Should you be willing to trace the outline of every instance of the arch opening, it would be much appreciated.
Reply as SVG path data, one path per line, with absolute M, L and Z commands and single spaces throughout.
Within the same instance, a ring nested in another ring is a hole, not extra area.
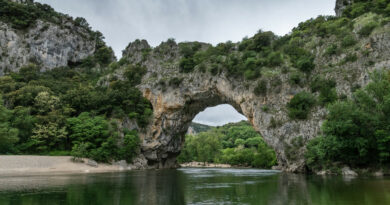
M 177 157 L 177 161 L 184 167 L 203 166 L 224 167 L 229 166 L 237 166 L 263 168 L 270 168 L 276 164 L 276 155 L 274 150 L 268 146 L 261 135 L 254 128 L 249 122 L 247 118 L 238 111 L 230 104 L 220 104 L 220 105 L 209 107 L 199 112 L 193 119 L 188 127 L 186 135 L 183 139 L 180 153 Z

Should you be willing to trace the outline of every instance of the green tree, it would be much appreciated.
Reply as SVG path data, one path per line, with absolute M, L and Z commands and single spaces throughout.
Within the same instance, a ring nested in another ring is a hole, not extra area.
M 5 154 L 14 151 L 14 144 L 18 142 L 19 138 L 18 137 L 18 131 L 17 129 L 12 127 L 11 125 L 11 121 L 13 112 L 9 110 L 3 105 L 3 101 L 1 95 L 0 96 L 0 152 L 1 154 Z
M 289 113 L 288 113 L 290 118 L 295 119 L 306 119 L 311 109 L 315 104 L 315 98 L 310 93 L 304 92 L 300 92 L 291 99 L 287 106 L 288 108 Z
M 353 167 L 360 166 L 374 166 L 386 164 L 390 162 L 389 156 L 390 150 L 389 143 L 390 129 L 388 125 L 390 122 L 387 116 L 390 114 L 390 89 L 389 72 L 376 72 L 371 75 L 373 81 L 367 85 L 364 89 L 360 89 L 354 92 L 353 98 L 345 101 L 335 103 L 329 106 L 329 113 L 322 128 L 324 136 L 320 137 L 309 142 L 307 149 L 306 158 L 308 166 L 314 169 L 319 169 L 331 166 L 336 162 L 346 164 Z
M 49 123 L 45 125 L 37 124 L 33 130 L 33 135 L 31 136 L 32 146 L 36 152 L 45 153 L 56 150 L 65 150 L 64 143 L 67 137 L 67 132 L 65 127 L 60 127 L 58 124 L 54 123 Z

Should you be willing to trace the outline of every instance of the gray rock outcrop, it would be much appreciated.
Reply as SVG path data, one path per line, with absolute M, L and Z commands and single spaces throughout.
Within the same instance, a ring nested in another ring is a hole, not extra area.
M 76 26 L 70 21 L 65 21 L 60 26 L 49 22 L 38 20 L 34 26 L 23 32 L 19 30 L 14 29 L 6 23 L 0 22 L 0 76 L 7 72 L 17 72 L 19 68 L 30 63 L 36 64 L 40 66 L 42 71 L 49 70 L 56 67 L 66 66 L 70 63 L 78 62 L 94 53 L 96 41 L 93 39 L 87 38 L 91 35 L 84 28 Z
M 338 16 L 338 17 L 342 15 L 342 13 L 345 9 L 347 6 L 352 4 L 354 0 L 336 0 L 336 6 L 335 8 L 336 16 Z
M 147 67 L 147 72 L 138 88 L 151 103 L 154 111 L 152 122 L 141 134 L 142 142 L 142 155 L 147 159 L 149 168 L 160 168 L 177 167 L 176 158 L 180 152 L 188 128 L 195 115 L 208 107 L 220 104 L 230 104 L 239 112 L 246 116 L 255 129 L 263 136 L 265 140 L 276 152 L 279 165 L 283 170 L 294 172 L 302 172 L 306 171 L 304 156 L 305 146 L 309 140 L 321 134 L 321 126 L 327 113 L 324 107 L 318 106 L 312 110 L 307 120 L 292 120 L 288 117 L 286 105 L 295 94 L 302 91 L 310 91 L 310 83 L 306 82 L 302 87 L 292 85 L 289 81 L 290 72 L 279 72 L 282 68 L 277 68 L 265 78 L 267 85 L 267 93 L 260 96 L 254 95 L 254 89 L 257 83 L 240 77 L 230 78 L 225 71 L 215 75 L 201 71 L 197 68 L 192 73 L 183 73 L 179 71 L 179 63 L 181 56 L 179 46 L 174 43 L 164 43 L 153 49 L 146 57 L 143 51 L 151 47 L 144 41 L 136 41 L 128 46 L 124 53 L 129 62 Z M 341 64 L 346 55 L 327 57 L 323 54 L 332 41 L 325 42 L 312 50 L 316 57 L 315 61 L 316 67 L 311 75 L 317 75 L 334 79 L 338 83 L 336 88 L 338 95 L 350 96 L 354 87 L 366 85 L 370 79 L 370 73 L 376 69 L 390 68 L 390 31 L 390 25 L 386 25 L 383 30 L 377 31 L 369 38 L 360 39 L 359 46 L 362 52 L 356 53 L 358 59 L 354 62 Z M 173 79 L 180 81 L 179 85 L 168 83 Z M 207 49 L 207 44 L 202 44 L 203 49 Z M 371 63 L 374 58 L 376 63 Z M 118 78 L 121 72 L 117 72 Z

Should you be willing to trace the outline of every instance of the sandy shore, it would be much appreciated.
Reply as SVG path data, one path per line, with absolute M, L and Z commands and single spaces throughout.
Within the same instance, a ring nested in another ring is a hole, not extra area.
M 73 162 L 72 157 L 68 156 L 4 156 L 0 155 L 0 176 L 19 175 L 29 175 L 55 173 L 92 173 L 109 172 L 124 171 L 129 169 L 119 165 L 99 164 L 94 166 L 88 165 L 88 159 L 84 159 L 83 162 Z

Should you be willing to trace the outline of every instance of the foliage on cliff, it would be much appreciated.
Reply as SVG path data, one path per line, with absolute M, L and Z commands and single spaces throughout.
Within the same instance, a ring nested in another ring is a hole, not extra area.
M 317 137 L 308 143 L 306 156 L 307 164 L 312 170 L 326 169 L 331 167 L 338 163 L 345 164 L 353 167 L 382 166 L 390 164 L 390 123 L 389 119 L 390 111 L 390 72 L 386 72 L 377 72 L 372 75 L 373 81 L 366 87 L 355 91 L 352 99 L 347 99 L 342 101 L 338 101 L 329 107 L 329 113 L 326 120 L 322 128 L 323 132 L 323 136 Z
M 248 122 L 243 121 L 238 123 L 232 123 L 203 132 L 201 132 L 195 135 L 187 135 L 185 144 L 181 154 L 177 159 L 181 162 L 189 162 L 193 161 L 206 162 L 225 163 L 233 165 L 250 166 L 262 168 L 269 168 L 277 163 L 274 151 L 266 145 L 262 138 L 253 128 Z

